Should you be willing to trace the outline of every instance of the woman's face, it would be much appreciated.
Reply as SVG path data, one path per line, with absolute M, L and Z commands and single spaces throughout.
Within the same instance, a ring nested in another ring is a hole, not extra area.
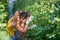
M 26 22 L 28 18 L 22 19 L 24 18 L 19 19 L 23 22 Z
M 20 21 L 25 22 L 26 22 L 29 17 L 25 18 L 20 18 Z M 19 12 L 17 11 L 16 10 L 15 17 L 19 18 Z

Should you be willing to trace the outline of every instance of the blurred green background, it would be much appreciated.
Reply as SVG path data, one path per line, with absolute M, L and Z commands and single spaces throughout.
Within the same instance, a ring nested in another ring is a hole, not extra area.
M 30 40 L 28 39 L 35 40 L 60 40 L 60 0 L 16 0 L 16 2 L 14 2 L 13 10 L 14 14 L 13 12 L 14 15 L 15 11 L 20 10 L 25 10 L 32 16 L 34 16 L 33 20 L 31 21 L 33 22 L 30 22 L 29 26 L 31 26 L 35 24 L 38 26 L 34 29 L 29 30 L 26 34 L 25 36 L 26 40 Z M 0 40 L 9 40 L 9 37 L 8 32 L 6 28 L 7 23 L 9 19 L 8 17 L 9 15 L 8 9 L 9 11 L 8 4 L 8 0 L 2 0 L 4 1 L 0 0 Z

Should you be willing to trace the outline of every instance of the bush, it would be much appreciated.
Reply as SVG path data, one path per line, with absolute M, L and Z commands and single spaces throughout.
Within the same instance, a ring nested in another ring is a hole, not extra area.
M 26 35 L 28 37 L 32 37 L 32 39 L 37 40 L 59 40 L 60 38 L 59 34 L 60 36 L 60 30 L 59 32 L 60 28 L 60 15 L 59 17 L 60 11 L 60 4 L 59 6 L 60 2 L 59 0 L 23 0 L 25 1 L 21 0 L 17 0 L 14 6 L 14 11 L 19 10 L 27 10 L 30 14 L 30 15 L 34 16 L 34 18 L 32 22 L 31 21 L 30 26 L 34 24 L 38 25 L 37 26 L 37 28 L 33 29 L 28 31 Z
M 7 4 L 7 0 L 2 1 L 2 0 L 0 2 L 0 23 L 6 22 L 4 23 L 6 23 L 8 19 L 7 20 L 8 13 L 8 9 L 6 8 L 8 8 Z
M 7 4 L 7 0 L 0 0 L 0 40 L 9 40 L 9 34 L 8 36 L 6 26 L 8 19 L 7 20 L 8 17 L 8 9 L 6 8 L 8 8 Z

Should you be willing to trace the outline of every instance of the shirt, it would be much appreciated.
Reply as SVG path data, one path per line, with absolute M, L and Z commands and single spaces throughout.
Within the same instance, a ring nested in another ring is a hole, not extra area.
M 13 17 L 11 18 L 10 18 L 7 24 L 7 28 L 10 36 L 14 36 L 14 32 L 16 31 L 16 28 L 13 28 L 11 25 L 11 21 L 15 18 Z

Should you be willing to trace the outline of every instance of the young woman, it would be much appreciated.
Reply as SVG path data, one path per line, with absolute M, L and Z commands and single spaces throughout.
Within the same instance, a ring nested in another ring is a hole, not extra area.
M 11 36 L 14 38 L 13 40 L 22 40 L 22 36 L 24 36 L 24 35 L 27 32 L 27 30 L 29 30 L 29 27 L 26 25 L 26 22 L 29 17 L 31 16 L 26 11 L 22 10 L 22 11 L 16 11 L 15 15 L 12 18 L 10 18 L 10 20 L 8 22 L 7 28 L 10 35 Z M 14 37 L 15 37 L 15 38 Z

